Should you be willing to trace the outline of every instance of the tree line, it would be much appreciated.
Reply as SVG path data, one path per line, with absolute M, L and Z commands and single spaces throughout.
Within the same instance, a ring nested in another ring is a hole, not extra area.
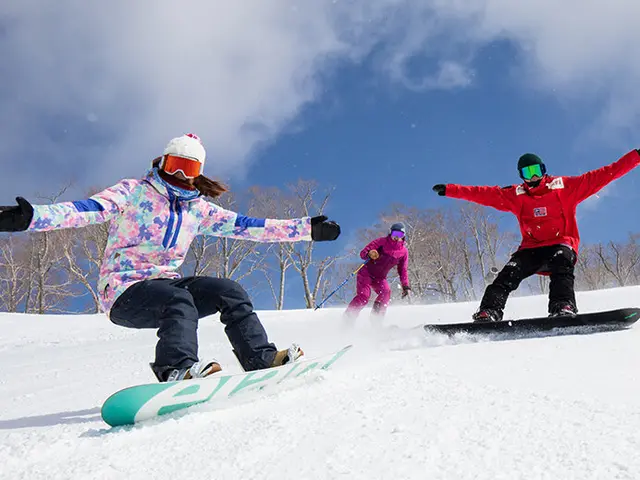
M 263 244 L 249 241 L 215 237 L 196 237 L 181 269 L 182 275 L 209 275 L 229 278 L 240 282 L 251 293 L 257 289 L 270 292 L 271 302 L 263 308 L 284 309 L 287 305 L 287 291 L 292 284 L 300 291 L 306 308 L 312 308 L 324 299 L 362 263 L 358 253 L 369 241 L 386 234 L 390 224 L 401 220 L 407 227 L 406 243 L 409 251 L 409 277 L 412 289 L 411 303 L 433 303 L 477 300 L 519 243 L 519 233 L 501 225 L 502 213 L 473 204 L 457 203 L 434 209 L 395 204 L 379 214 L 377 224 L 356 231 L 354 243 L 337 255 L 322 255 L 314 242 L 279 243 Z M 100 308 L 97 280 L 107 242 L 109 223 L 76 229 L 34 233 L 4 234 L 0 236 L 0 311 L 43 314 L 66 313 L 99 313 Z M 312 180 L 301 180 L 283 188 L 253 187 L 243 192 L 225 194 L 216 204 L 254 217 L 291 218 L 322 213 L 328 208 L 334 189 L 322 187 Z M 638 284 L 640 279 L 640 233 L 630 233 L 625 241 L 582 244 L 576 267 L 576 290 L 589 290 Z M 534 276 L 525 282 L 516 294 L 547 293 L 548 277 Z M 355 278 L 333 295 L 325 305 L 345 305 L 355 292 Z M 398 275 L 394 269 L 389 277 L 394 301 L 401 302 Z M 40 204 L 59 201 L 67 189 L 63 189 Z

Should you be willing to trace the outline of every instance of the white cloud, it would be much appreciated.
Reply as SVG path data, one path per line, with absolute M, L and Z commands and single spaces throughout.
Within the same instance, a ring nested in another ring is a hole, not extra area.
M 151 3 L 116 0 L 107 2 L 23 0 L 0 4 L 0 141 L 3 146 L 2 165 L 12 167 L 12 180 L 0 179 L 0 187 L 23 185 L 33 175 L 34 165 L 16 160 L 30 156 L 45 160 L 33 182 L 57 181 L 74 173 L 84 183 L 106 184 L 126 175 L 138 176 L 172 136 L 191 130 L 204 139 L 210 158 L 207 172 L 214 176 L 243 171 L 256 147 L 273 140 L 309 102 L 320 100 L 325 80 L 341 62 L 356 62 L 375 51 L 377 69 L 405 87 L 416 89 L 465 87 L 472 81 L 474 51 L 497 39 L 509 39 L 519 47 L 518 67 L 513 79 L 525 88 L 538 88 L 578 102 L 585 97 L 603 104 L 602 124 L 638 130 L 640 64 L 636 61 L 640 47 L 640 3 L 633 0 L 566 0 L 379 0 L 309 1 L 275 0 L 252 2 L 197 0 L 179 3 L 162 0 Z M 417 54 L 438 66 L 435 72 L 412 73 L 408 67 Z M 89 138 L 79 138 L 80 132 L 88 132 Z

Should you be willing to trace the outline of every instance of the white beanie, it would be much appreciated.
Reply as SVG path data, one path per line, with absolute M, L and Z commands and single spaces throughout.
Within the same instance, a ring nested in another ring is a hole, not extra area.
M 198 161 L 204 166 L 206 154 L 204 147 L 201 140 L 197 135 L 190 133 L 171 139 L 164 150 L 163 155 L 172 155 L 189 158 Z

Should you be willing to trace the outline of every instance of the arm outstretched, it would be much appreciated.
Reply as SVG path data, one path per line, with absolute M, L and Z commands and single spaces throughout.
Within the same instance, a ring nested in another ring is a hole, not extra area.
M 434 186 L 434 190 L 440 194 L 448 197 L 461 199 L 497 209 L 502 211 L 513 212 L 516 200 L 515 188 L 511 187 L 485 186 L 466 186 L 454 184 L 448 184 L 446 185 Z
M 80 201 L 64 202 L 48 205 L 33 205 L 21 197 L 15 198 L 19 206 L 0 207 L 0 231 L 6 232 L 29 231 L 46 231 L 69 228 L 78 228 L 93 224 L 103 223 L 118 215 L 125 204 L 133 186 L 138 182 L 135 180 L 122 180 L 121 182 L 92 196 L 88 199 Z
M 626 174 L 640 164 L 640 154 L 638 150 L 632 150 L 615 162 L 609 165 L 585 173 L 579 176 L 569 177 L 563 177 L 565 187 L 575 199 L 577 204 L 596 193 L 610 183 Z
M 327 222 L 327 216 L 305 217 L 293 219 L 279 219 L 257 218 L 245 216 L 210 203 L 199 229 L 199 234 L 262 242 L 283 242 L 335 240 L 340 235 L 340 227 L 334 222 Z

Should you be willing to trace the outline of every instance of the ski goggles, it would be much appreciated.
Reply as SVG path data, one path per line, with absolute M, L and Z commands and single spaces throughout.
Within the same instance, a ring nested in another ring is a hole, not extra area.
M 167 173 L 172 175 L 180 171 L 186 178 L 195 178 L 201 175 L 202 171 L 202 163 L 196 160 L 184 157 L 169 155 L 165 155 L 160 167 Z
M 523 179 L 529 180 L 535 176 L 539 177 L 539 178 L 543 177 L 542 165 L 537 164 L 532 165 L 521 168 L 521 174 Z
M 390 235 L 393 240 L 399 240 L 403 238 L 404 238 L 405 234 L 404 232 L 393 230 Z

